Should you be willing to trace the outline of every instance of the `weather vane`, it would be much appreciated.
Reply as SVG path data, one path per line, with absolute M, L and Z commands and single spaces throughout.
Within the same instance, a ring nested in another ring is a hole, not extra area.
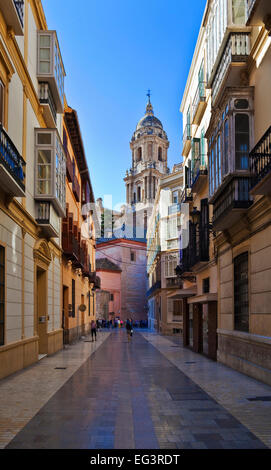
M 150 89 L 148 89 L 147 96 L 149 99 L 149 103 L 150 101 L 151 93 Z

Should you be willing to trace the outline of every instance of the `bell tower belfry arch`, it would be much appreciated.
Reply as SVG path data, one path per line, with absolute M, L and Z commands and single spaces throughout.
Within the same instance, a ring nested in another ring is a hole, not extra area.
M 141 206 L 148 205 L 154 203 L 157 189 L 161 177 L 167 174 L 168 170 L 167 165 L 167 155 L 169 143 L 166 133 L 160 120 L 154 116 L 153 107 L 150 98 L 150 92 L 147 93 L 148 100 L 144 117 L 138 123 L 130 143 L 130 147 L 132 154 L 132 166 L 126 173 L 124 180 L 126 185 L 126 201 L 127 205 L 141 204 Z

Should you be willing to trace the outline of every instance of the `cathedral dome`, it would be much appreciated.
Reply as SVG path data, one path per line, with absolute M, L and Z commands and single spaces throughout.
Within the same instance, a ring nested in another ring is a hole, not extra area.
M 132 140 L 146 134 L 151 134 L 158 135 L 158 136 L 167 140 L 167 136 L 163 128 L 163 126 L 161 122 L 158 118 L 154 116 L 153 107 L 150 101 L 150 96 L 149 94 L 149 99 L 146 107 L 146 111 L 145 116 L 141 118 L 136 127 L 136 131 L 134 133 Z
M 156 127 L 161 129 L 162 130 L 164 129 L 160 120 L 154 116 L 153 109 L 152 105 L 149 97 L 149 100 L 146 109 L 146 113 L 144 117 L 138 122 L 136 129 L 137 131 L 145 127 Z

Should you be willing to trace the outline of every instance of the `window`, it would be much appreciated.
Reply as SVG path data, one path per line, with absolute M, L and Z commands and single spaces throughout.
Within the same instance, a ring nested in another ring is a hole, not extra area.
M 45 35 L 45 34 L 40 36 L 40 40 L 39 59 L 39 72 L 42 74 L 50 74 L 51 70 L 51 35 Z
M 223 169 L 223 176 L 227 174 L 228 172 L 228 168 L 229 150 L 229 123 L 228 118 L 225 122 L 224 127 L 224 150 Z
M 110 296 L 110 301 L 114 301 L 114 294 L 111 293 Z
M 178 262 L 178 255 L 177 253 L 173 253 L 165 256 L 165 277 L 168 278 L 172 277 L 176 277 L 176 273 L 175 270 L 177 266 Z
M 234 326 L 235 330 L 247 332 L 249 331 L 249 312 L 248 289 L 248 254 L 247 252 L 240 255 L 234 259 Z
M 72 279 L 72 317 L 75 318 L 75 281 L 76 280 Z
M 249 170 L 250 129 L 253 127 L 253 108 L 253 98 L 251 93 L 250 99 L 242 96 L 232 96 L 232 92 L 229 101 L 218 117 L 215 127 L 211 130 L 208 143 L 209 157 L 209 185 L 210 197 L 214 194 L 222 183 L 224 177 L 230 173 Z
M 203 281 L 202 288 L 203 294 L 211 292 L 210 291 L 210 279 L 209 277 L 204 279 L 203 279 L 202 283 Z
M 136 253 L 132 251 L 131 250 L 130 256 L 130 260 L 133 262 L 137 261 L 136 260 Z
M 237 25 L 245 25 L 246 21 L 246 0 L 232 0 L 232 22 Z
M 241 170 L 247 170 L 249 165 L 249 116 L 246 114 L 236 114 L 235 121 L 235 147 L 236 165 L 236 169 Z
M 162 149 L 160 146 L 158 149 L 158 160 L 161 161 L 163 160 L 162 155 Z
M 4 345 L 5 337 L 5 284 L 5 248 L 1 246 L 0 247 L 0 346 Z
M 138 187 L 137 191 L 138 195 L 138 199 L 137 199 L 139 203 L 141 200 L 141 187 Z
M 178 190 L 176 190 L 172 192 L 172 202 L 173 204 L 177 204 L 178 202 Z
M 140 146 L 137 150 L 137 162 L 141 161 L 142 159 L 142 149 Z

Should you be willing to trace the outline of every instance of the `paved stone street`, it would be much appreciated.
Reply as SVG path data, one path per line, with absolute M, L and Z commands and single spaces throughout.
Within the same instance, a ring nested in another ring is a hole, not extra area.
M 263 384 L 183 348 L 178 342 L 147 331 L 136 332 L 130 345 L 124 330 L 111 333 L 100 333 L 97 344 L 84 341 L 43 360 L 37 364 L 0 382 L 0 390 L 2 401 L 0 412 L 0 446 L 12 449 L 169 449 L 253 449 L 270 447 L 271 402 L 258 397 L 271 397 L 271 388 Z M 13 400 L 16 395 L 17 405 Z M 66 367 L 63 370 L 55 367 Z M 14 421 L 17 427 L 15 432 Z M 31 415 L 31 402 L 33 410 Z

